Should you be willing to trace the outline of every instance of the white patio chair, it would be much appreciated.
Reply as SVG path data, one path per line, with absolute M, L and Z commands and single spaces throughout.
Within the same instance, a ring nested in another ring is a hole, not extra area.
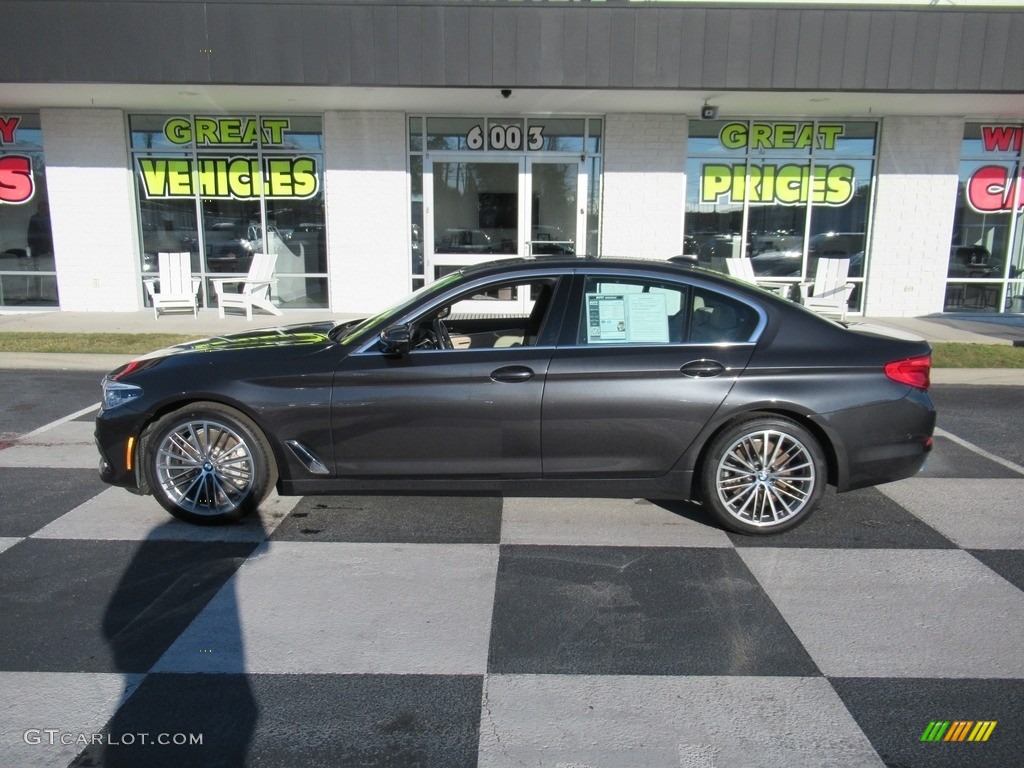
M 197 295 L 201 280 L 192 277 L 191 254 L 187 252 L 181 253 L 159 252 L 158 257 L 158 275 L 144 278 L 144 283 L 152 301 L 155 317 L 159 319 L 160 313 L 172 310 L 191 310 L 196 318 L 198 317 L 198 304 Z
M 731 258 L 712 259 L 713 266 L 719 261 L 724 268 L 718 270 L 745 282 L 755 285 L 784 297 L 788 296 L 790 285 L 759 279 L 754 270 L 754 266 L 751 260 L 746 258 Z
M 271 288 L 277 281 L 273 278 L 277 257 L 276 253 L 254 253 L 248 274 L 244 279 L 232 278 L 219 278 L 212 281 L 218 300 L 219 317 L 224 318 L 226 309 L 240 309 L 245 311 L 247 319 L 251 320 L 254 307 L 278 316 L 283 313 L 271 302 Z M 225 287 L 230 284 L 238 286 L 236 290 L 230 291 Z
M 816 267 L 814 282 L 801 283 L 802 304 L 820 314 L 844 320 L 848 310 L 848 302 L 855 285 L 847 281 L 850 263 L 850 259 L 819 258 Z

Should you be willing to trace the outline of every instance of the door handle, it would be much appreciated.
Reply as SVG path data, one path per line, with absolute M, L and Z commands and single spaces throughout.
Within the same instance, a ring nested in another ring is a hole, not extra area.
M 490 378 L 495 382 L 508 383 L 522 382 L 527 381 L 533 378 L 535 374 L 533 370 L 526 366 L 514 365 L 499 368 L 495 370 L 490 374 Z
M 722 374 L 725 370 L 725 366 L 718 361 L 703 359 L 686 363 L 681 367 L 680 371 L 684 376 L 699 378 L 713 377 Z

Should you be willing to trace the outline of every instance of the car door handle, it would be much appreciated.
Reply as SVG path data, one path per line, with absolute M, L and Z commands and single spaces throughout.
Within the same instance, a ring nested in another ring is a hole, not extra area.
M 718 376 L 725 371 L 725 366 L 718 361 L 703 359 L 689 362 L 681 367 L 680 372 L 685 376 L 701 378 Z
M 535 374 L 533 370 L 525 366 L 513 365 L 499 368 L 493 371 L 489 376 L 493 381 L 507 383 L 524 382 L 533 378 Z

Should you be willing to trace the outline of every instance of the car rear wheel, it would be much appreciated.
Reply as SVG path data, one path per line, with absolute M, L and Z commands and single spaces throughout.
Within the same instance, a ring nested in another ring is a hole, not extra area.
M 273 486 L 274 467 L 271 448 L 259 428 L 248 418 L 234 409 L 215 403 L 198 402 L 182 408 L 163 417 L 147 437 L 144 446 L 144 465 L 149 488 L 160 504 L 174 516 L 191 523 L 214 525 L 237 521 L 258 507 Z
M 781 532 L 792 528 L 805 520 L 817 505 L 824 492 L 827 479 L 827 467 L 821 446 L 812 434 L 798 424 L 786 418 L 763 416 L 739 422 L 718 435 L 711 444 L 702 472 L 705 505 L 725 528 L 740 533 L 761 535 Z

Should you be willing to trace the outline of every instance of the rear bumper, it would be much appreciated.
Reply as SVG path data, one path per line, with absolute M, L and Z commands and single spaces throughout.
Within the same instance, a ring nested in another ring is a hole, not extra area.
M 911 390 L 906 397 L 896 401 L 881 403 L 828 415 L 826 421 L 830 430 L 841 437 L 841 446 L 836 446 L 838 462 L 837 490 L 841 492 L 881 484 L 914 476 L 923 466 L 931 450 L 936 417 L 935 408 L 926 392 Z

